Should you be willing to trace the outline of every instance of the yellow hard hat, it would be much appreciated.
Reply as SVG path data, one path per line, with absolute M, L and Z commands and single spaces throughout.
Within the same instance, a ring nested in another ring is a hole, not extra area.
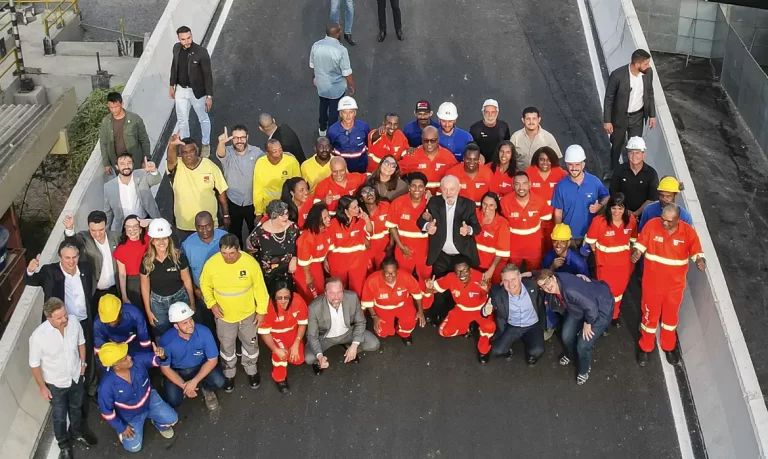
M 657 188 L 658 191 L 670 192 L 675 193 L 680 193 L 680 183 L 674 177 L 668 176 L 661 179 Z
M 115 343 L 111 342 L 103 345 L 100 349 L 98 355 L 102 363 L 106 367 L 110 367 L 125 357 L 128 353 L 128 345 L 125 343 Z
M 572 234 L 569 225 L 562 223 L 555 225 L 554 229 L 553 229 L 551 237 L 553 241 L 568 241 L 572 238 Z
M 99 301 L 98 309 L 99 317 L 102 323 L 107 323 L 114 322 L 117 318 L 121 310 L 122 304 L 121 300 L 113 294 L 105 294 Z

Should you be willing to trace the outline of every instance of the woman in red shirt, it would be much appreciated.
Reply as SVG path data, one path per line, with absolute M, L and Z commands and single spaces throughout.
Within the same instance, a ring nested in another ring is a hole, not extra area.
M 481 201 L 481 206 L 477 211 L 477 217 L 482 229 L 475 237 L 480 263 L 480 269 L 483 273 L 482 277 L 488 285 L 492 282 L 496 284 L 501 282 L 500 274 L 502 269 L 507 263 L 510 253 L 509 225 L 507 219 L 499 213 L 501 207 L 499 198 L 494 192 L 486 192 Z
M 118 245 L 113 254 L 118 269 L 118 283 L 122 298 L 122 302 L 131 304 L 144 311 L 140 285 L 140 268 L 142 260 L 148 248 L 149 238 L 146 232 L 146 222 L 141 221 L 137 215 L 129 215 L 124 219 L 122 235 Z
M 295 222 L 299 228 L 303 227 L 310 209 L 313 205 L 314 197 L 310 194 L 307 182 L 302 177 L 292 177 L 284 182 L 280 200 L 284 202 L 288 205 L 289 216 L 289 220 Z
M 384 258 L 388 255 L 392 255 L 395 242 L 390 239 L 389 230 L 386 226 L 386 222 L 390 203 L 381 200 L 376 189 L 369 185 L 365 185 L 358 191 L 358 201 L 368 215 L 372 225 L 372 231 L 370 235 L 370 246 L 367 253 L 367 258 L 370 262 L 369 267 L 373 270 L 378 270 Z
M 489 190 L 500 197 L 514 191 L 513 183 L 514 179 L 516 159 L 517 155 L 514 145 L 509 141 L 505 140 L 500 143 L 498 147 L 491 163 L 486 165 L 493 174 Z
M 372 224 L 369 217 L 361 208 L 356 199 L 350 196 L 342 196 L 339 200 L 335 216 L 332 220 L 329 229 L 331 240 L 331 251 L 328 256 L 328 262 L 331 276 L 340 279 L 347 290 L 354 291 L 360 298 L 367 273 L 367 267 L 368 261 L 366 256 L 370 243 L 368 238 L 372 231 Z
M 258 328 L 258 332 L 264 343 L 272 352 L 272 377 L 281 393 L 288 393 L 290 389 L 287 378 L 287 370 L 288 364 L 301 365 L 305 362 L 303 338 L 305 334 L 308 322 L 308 308 L 306 303 L 299 294 L 294 292 L 293 282 L 286 278 L 278 278 L 271 288 L 270 300 L 265 318 Z
M 560 165 L 558 156 L 552 148 L 545 146 L 538 149 L 532 156 L 531 165 L 525 171 L 529 177 L 530 187 L 530 192 L 546 200 L 547 204 L 550 205 L 556 184 L 569 174 Z M 554 227 L 554 218 L 547 221 L 542 221 L 542 233 L 543 237 L 542 250 L 542 255 L 547 253 L 552 247 L 552 241 L 550 236 Z
M 329 271 L 327 258 L 331 245 L 331 240 L 328 228 L 332 222 L 327 206 L 321 202 L 312 206 L 308 213 L 304 227 L 296 242 L 298 267 L 293 275 L 297 291 L 308 304 L 317 296 L 324 293 L 325 272 Z

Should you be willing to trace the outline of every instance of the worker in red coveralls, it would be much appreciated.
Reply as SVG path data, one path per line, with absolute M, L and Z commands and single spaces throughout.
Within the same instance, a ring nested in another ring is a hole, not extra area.
M 484 364 L 488 362 L 491 348 L 490 339 L 494 334 L 496 329 L 494 316 L 483 317 L 482 309 L 487 300 L 487 293 L 489 286 L 484 280 L 481 272 L 471 268 L 469 261 L 465 256 L 459 256 L 454 267 L 454 272 L 436 280 L 432 278 L 426 281 L 426 288 L 430 293 L 450 291 L 455 306 L 448 314 L 439 327 L 439 334 L 443 337 L 451 337 L 468 334 L 471 322 L 477 323 L 480 335 L 477 345 L 479 361 Z
M 341 157 L 335 157 L 330 160 L 330 167 L 331 175 L 318 183 L 315 189 L 314 198 L 314 203 L 322 202 L 327 205 L 331 216 L 335 215 L 336 207 L 339 200 L 342 196 L 354 196 L 366 180 L 367 175 L 363 173 L 354 173 L 348 172 L 346 161 Z
M 377 129 L 371 130 L 368 136 L 368 160 L 367 171 L 369 174 L 375 171 L 383 158 L 387 155 L 393 155 L 399 162 L 409 148 L 408 140 L 399 127 L 399 116 L 395 113 L 387 113 L 381 126 Z
M 492 192 L 487 192 L 482 198 L 480 208 L 477 212 L 478 221 L 481 226 L 481 230 L 475 237 L 480 264 L 480 270 L 486 283 L 490 285 L 501 283 L 501 269 L 505 266 L 510 255 L 509 236 L 509 225 L 507 220 L 501 213 L 501 205 L 498 195 Z
M 293 274 L 297 291 L 308 304 L 316 297 L 324 293 L 325 277 L 324 273 L 328 270 L 327 256 L 331 247 L 331 234 L 328 230 L 331 223 L 331 217 L 325 204 L 317 203 L 310 209 L 303 230 L 296 241 L 298 268 Z
M 679 309 L 683 299 L 689 262 L 689 257 L 700 271 L 706 270 L 706 263 L 698 235 L 693 227 L 680 220 L 680 207 L 672 202 L 664 206 L 660 217 L 650 220 L 640 233 L 632 252 L 631 261 L 636 263 L 644 253 L 645 259 L 642 286 L 641 308 L 642 314 L 639 348 L 637 359 L 640 366 L 645 366 L 654 347 L 657 327 L 661 327 L 660 343 L 670 364 L 677 365 L 681 362 L 676 334 Z
M 459 195 L 467 198 L 473 201 L 478 208 L 482 198 L 490 189 L 491 182 L 493 178 L 493 173 L 487 167 L 481 167 L 481 161 L 482 156 L 479 147 L 474 143 L 469 143 L 465 148 L 462 163 L 456 165 L 449 169 L 446 175 L 453 175 L 459 179 L 460 187 Z
M 637 222 L 634 216 L 625 206 L 623 193 L 617 192 L 612 195 L 601 215 L 596 216 L 592 221 L 585 237 L 585 242 L 591 246 L 596 258 L 596 278 L 609 284 L 614 300 L 614 310 L 611 324 L 615 327 L 620 327 L 619 312 L 623 295 L 635 266 L 631 263 L 631 244 L 637 240 Z
M 532 271 L 540 268 L 542 257 L 542 223 L 552 219 L 552 209 L 544 199 L 530 192 L 530 182 L 528 176 L 525 172 L 518 171 L 513 182 L 515 193 L 511 193 L 501 198 L 501 206 L 502 214 L 508 219 L 510 234 L 510 255 L 509 262 L 519 267 L 525 263 L 525 271 Z
M 368 311 L 372 318 L 374 332 L 381 338 L 392 336 L 396 333 L 407 346 L 412 346 L 412 333 L 417 323 L 422 328 L 426 325 L 426 321 L 421 301 L 423 294 L 415 278 L 409 273 L 399 270 L 397 261 L 392 257 L 386 257 L 381 264 L 381 270 L 373 273 L 366 279 L 361 300 L 362 309 Z
M 409 174 L 413 172 L 419 172 L 425 175 L 427 179 L 426 186 L 427 190 L 434 195 L 439 192 L 440 184 L 443 177 L 447 175 L 447 171 L 458 163 L 451 151 L 439 145 L 439 130 L 433 126 L 426 126 L 422 132 L 422 145 L 414 150 L 413 152 L 406 155 L 399 164 L 403 174 Z
M 558 155 L 553 149 L 548 146 L 543 146 L 536 150 L 532 156 L 531 165 L 524 171 L 529 175 L 530 188 L 530 192 L 546 200 L 547 205 L 551 205 L 552 198 L 556 184 L 569 174 L 561 167 Z M 552 233 L 555 224 L 553 219 L 542 222 L 543 245 L 542 250 L 542 255 L 552 249 L 552 239 L 548 236 Z
M 425 196 L 425 189 L 427 182 L 427 178 L 422 172 L 412 172 L 407 177 L 409 184 L 409 193 L 397 198 L 391 203 L 387 217 L 386 225 L 395 244 L 395 257 L 401 269 L 410 275 L 415 270 L 419 279 L 423 281 L 431 276 L 431 268 L 426 263 L 428 251 L 428 235 L 417 226 L 417 219 L 426 211 L 427 200 Z
M 366 256 L 369 261 L 369 272 L 378 269 L 385 257 L 393 254 L 394 242 L 390 236 L 389 230 L 386 225 L 390 203 L 382 200 L 374 188 L 365 184 L 358 193 L 358 200 L 364 211 L 369 216 L 372 226 L 372 231 L 370 235 L 370 246 Z
M 304 347 L 303 338 L 305 334 L 308 322 L 308 308 L 306 303 L 299 294 L 294 292 L 293 282 L 287 278 L 278 278 L 271 288 L 270 300 L 265 319 L 259 324 L 258 332 L 264 343 L 272 352 L 272 371 L 271 375 L 281 393 L 288 393 L 290 389 L 287 377 L 288 364 L 300 365 L 304 363 Z
M 362 293 L 363 284 L 366 278 L 368 261 L 366 256 L 369 245 L 368 235 L 372 233 L 372 224 L 368 215 L 360 207 L 356 199 L 349 196 L 342 196 L 338 203 L 337 212 L 332 220 L 328 230 L 331 237 L 331 250 L 328 256 L 329 274 L 333 277 L 340 279 L 347 290 L 353 291 L 360 297 Z
M 513 185 L 517 154 L 513 143 L 507 140 L 503 140 L 499 145 L 490 163 L 487 163 L 483 166 L 491 171 L 492 175 L 490 191 L 496 193 L 500 198 L 514 191 Z

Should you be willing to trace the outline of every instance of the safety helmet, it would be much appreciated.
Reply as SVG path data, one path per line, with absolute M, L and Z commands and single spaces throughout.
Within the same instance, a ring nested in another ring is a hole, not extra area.
M 632 136 L 628 141 L 626 147 L 627 151 L 646 151 L 646 144 L 643 138 L 638 136 Z
M 170 305 L 168 315 L 169 321 L 173 323 L 177 323 L 186 320 L 194 315 L 194 311 L 190 306 L 183 302 L 177 302 Z
M 565 151 L 564 160 L 567 163 L 576 163 L 585 161 L 586 157 L 584 149 L 579 145 L 574 144 L 569 146 Z
M 455 121 L 458 117 L 458 112 L 457 108 L 455 104 L 451 102 L 445 102 L 440 105 L 438 109 L 437 116 L 440 120 Z
M 358 106 L 354 98 L 349 96 L 345 96 L 340 99 L 338 106 L 338 111 L 347 110 L 357 110 Z
M 551 237 L 553 241 L 569 241 L 572 237 L 572 233 L 569 225 L 562 223 L 555 225 L 552 232 Z
M 98 356 L 101 362 L 104 367 L 110 367 L 125 357 L 128 353 L 128 344 L 124 343 L 118 343 L 110 342 L 105 344 L 99 349 Z
M 171 237 L 172 229 L 170 223 L 166 220 L 162 218 L 158 218 L 152 220 L 149 225 L 148 230 L 148 234 L 150 238 L 160 238 Z
M 674 177 L 668 176 L 661 179 L 657 188 L 658 191 L 670 192 L 674 193 L 678 193 L 681 191 L 680 184 Z
M 484 110 L 486 106 L 492 106 L 496 108 L 497 110 L 499 109 L 499 105 L 497 100 L 493 99 L 488 99 L 484 101 L 481 111 L 483 111 Z
M 116 320 L 121 310 L 122 304 L 121 300 L 116 296 L 112 294 L 106 294 L 99 299 L 98 310 L 99 318 L 103 324 L 110 323 Z

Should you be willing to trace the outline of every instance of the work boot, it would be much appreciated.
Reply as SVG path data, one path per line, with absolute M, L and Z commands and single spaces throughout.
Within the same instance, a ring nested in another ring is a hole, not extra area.
M 74 438 L 74 440 L 82 445 L 86 448 L 90 448 L 96 445 L 98 442 L 97 438 L 93 435 L 87 432 L 83 432 L 79 437 Z
M 253 389 L 257 389 L 260 385 L 261 381 L 260 380 L 260 373 L 256 373 L 248 376 L 250 388 Z
M 482 354 L 478 354 L 478 359 L 481 364 L 485 364 L 489 362 L 490 358 L 490 352 L 488 353 Z
M 513 360 L 515 354 L 513 349 L 511 347 L 510 349 L 505 356 L 505 360 L 509 362 Z
M 204 396 L 204 400 L 207 408 L 209 411 L 213 411 L 219 408 L 219 404 L 218 399 L 214 391 L 209 391 L 202 387 L 202 392 Z
M 202 145 L 201 154 L 202 157 L 205 158 L 209 158 L 210 156 L 210 145 Z
M 73 452 L 72 447 L 73 446 L 69 445 L 60 450 L 58 457 L 58 459 L 73 459 Z
M 527 362 L 528 366 L 533 366 L 537 364 L 539 360 L 539 358 L 537 357 L 527 357 Z
M 650 353 L 649 352 L 645 352 L 641 350 L 638 350 L 637 357 L 637 362 L 640 367 L 645 367 L 649 361 L 649 357 Z
M 234 378 L 226 378 L 224 387 L 224 391 L 227 393 L 231 393 L 233 392 L 235 387 L 235 383 Z
M 552 337 L 554 335 L 555 329 L 553 328 L 549 328 L 544 331 L 544 337 L 545 341 L 549 341 Z
M 611 325 L 616 328 L 621 328 L 621 323 L 619 319 L 620 318 L 616 318 L 611 321 Z
M 356 41 L 353 38 L 351 33 L 349 34 L 344 33 L 344 38 L 351 46 L 355 46 L 356 45 Z
M 396 31 L 396 35 L 398 39 L 398 40 L 403 41 L 405 37 L 404 38 L 404 34 L 402 30 L 402 29 Z
M 290 392 L 290 388 L 287 379 L 286 380 L 277 382 L 276 383 L 278 391 L 283 394 L 286 394 Z
M 319 363 L 314 363 L 313 365 L 312 363 L 313 370 L 316 376 L 321 374 L 323 370 L 320 365 Z
M 382 42 L 385 40 L 386 36 L 386 31 L 384 30 L 380 30 L 378 37 L 378 41 L 381 42 Z
M 172 427 L 167 428 L 169 429 L 164 430 L 160 430 L 158 429 L 162 437 L 168 439 L 173 438 L 174 434 L 174 431 Z
M 406 346 L 409 347 L 412 345 L 412 337 L 410 336 L 406 337 L 401 337 L 401 339 Z
M 676 348 L 671 351 L 665 351 L 667 362 L 671 365 L 675 366 L 680 365 L 681 361 L 680 355 L 678 347 L 674 347 Z

